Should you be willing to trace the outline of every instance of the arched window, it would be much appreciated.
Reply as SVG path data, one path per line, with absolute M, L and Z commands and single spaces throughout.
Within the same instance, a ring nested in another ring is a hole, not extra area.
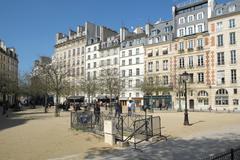
M 216 105 L 228 105 L 229 101 L 228 99 L 229 99 L 228 91 L 225 89 L 220 89 L 216 91 L 216 95 L 215 100 Z
M 207 92 L 203 90 L 202 90 L 198 92 L 198 104 L 201 105 L 208 105 L 209 104 L 208 99 L 208 92 Z
M 209 95 L 208 94 L 206 91 L 202 90 L 198 92 L 198 96 L 204 97 Z

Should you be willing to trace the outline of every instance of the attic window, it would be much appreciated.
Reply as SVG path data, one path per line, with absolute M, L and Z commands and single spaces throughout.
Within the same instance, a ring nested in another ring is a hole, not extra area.
M 230 11 L 228 12 L 234 12 L 236 8 L 236 5 L 233 5 L 229 6 L 228 10 Z
M 223 10 L 224 9 L 220 8 L 216 10 L 216 15 L 222 15 L 223 14 Z

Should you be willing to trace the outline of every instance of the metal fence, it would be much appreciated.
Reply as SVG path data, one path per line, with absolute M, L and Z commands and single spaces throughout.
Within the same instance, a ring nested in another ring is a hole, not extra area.
M 154 136 L 162 136 L 161 131 L 161 120 L 160 116 L 152 117 L 154 116 L 148 115 L 145 118 L 145 115 L 132 114 L 132 115 L 125 114 L 121 114 L 119 117 L 115 117 L 114 115 L 110 113 L 106 114 L 107 113 L 102 112 L 98 115 L 94 114 L 94 112 L 90 111 L 86 111 L 84 112 L 71 112 L 71 128 L 78 129 L 85 131 L 92 132 L 102 135 L 104 134 L 104 120 L 112 120 L 114 123 L 115 128 L 114 129 L 116 140 L 124 142 L 129 141 L 133 142 L 135 147 L 139 143 L 148 139 Z
M 86 111 L 84 112 L 71 112 L 71 118 L 70 122 L 71 128 L 78 129 L 85 131 L 93 132 L 98 134 L 103 135 L 104 125 L 104 120 L 115 119 L 117 119 L 111 114 L 107 114 L 101 111 L 99 115 L 94 114 L 94 112 L 92 111 Z
M 207 158 L 201 159 L 204 160 L 240 160 L 240 146 L 237 148 L 233 149 L 233 148 L 223 153 L 218 154 L 211 156 Z

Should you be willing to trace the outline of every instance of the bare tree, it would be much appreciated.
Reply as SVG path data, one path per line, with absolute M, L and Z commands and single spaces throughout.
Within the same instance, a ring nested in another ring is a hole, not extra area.
M 60 69 L 56 64 L 55 66 L 53 62 L 52 64 L 44 66 L 40 66 L 42 67 L 42 70 L 41 75 L 47 79 L 48 81 L 47 87 L 48 87 L 49 92 L 51 92 L 55 94 L 56 98 L 55 111 L 55 115 L 56 117 L 60 116 L 59 113 L 59 97 L 62 95 L 66 95 L 66 93 L 69 93 L 69 88 L 70 84 L 68 80 L 67 82 L 67 77 L 69 73 L 69 71 L 65 71 Z
M 115 97 L 119 97 L 122 88 L 121 85 L 121 80 L 119 76 L 119 73 L 117 68 L 102 68 L 99 78 L 100 86 L 101 86 L 101 90 L 105 92 L 105 93 L 110 95 L 110 106 L 112 100 L 113 94 Z M 110 111 L 112 111 L 112 106 L 111 106 L 110 107 Z
M 153 95 L 154 92 L 156 94 L 154 95 L 159 95 L 159 93 L 162 93 L 167 92 L 172 90 L 172 86 L 169 86 L 165 85 L 162 83 L 158 81 L 155 81 L 145 78 L 141 85 L 141 89 L 144 93 L 146 95 Z
M 90 78 L 84 78 L 80 80 L 78 89 L 86 94 L 88 98 L 88 103 L 90 103 L 90 99 L 91 95 L 93 98 L 99 90 L 100 87 L 98 79 L 92 78 L 88 77 Z

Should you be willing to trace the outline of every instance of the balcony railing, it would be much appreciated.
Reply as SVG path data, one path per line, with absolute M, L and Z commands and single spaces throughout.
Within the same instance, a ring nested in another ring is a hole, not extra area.
M 179 51 L 178 49 L 178 53 L 184 53 L 184 49 L 180 49 Z
M 191 52 L 195 50 L 192 48 L 188 48 L 188 52 Z
M 198 45 L 197 50 L 203 50 L 203 46 L 199 46 Z

